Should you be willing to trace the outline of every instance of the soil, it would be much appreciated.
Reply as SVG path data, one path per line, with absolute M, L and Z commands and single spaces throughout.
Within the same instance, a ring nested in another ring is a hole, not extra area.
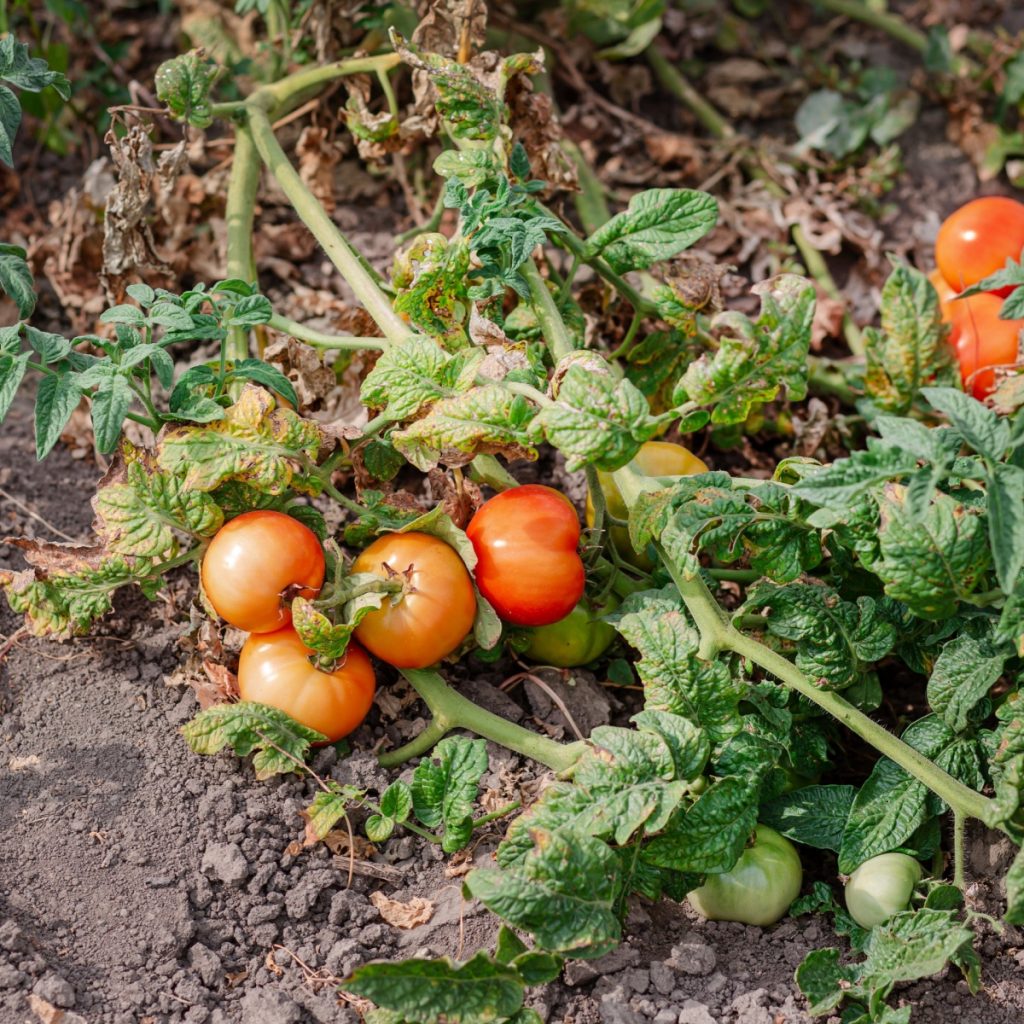
M 444 955 L 463 957 L 493 944 L 498 921 L 464 896 L 437 849 L 408 837 L 391 838 L 349 881 L 347 857 L 334 857 L 324 844 L 295 854 L 288 847 L 303 834 L 299 810 L 313 798 L 313 783 L 293 776 L 257 783 L 249 766 L 226 754 L 209 759 L 192 754 L 176 730 L 198 710 L 193 692 L 165 682 L 181 660 L 180 627 L 164 607 L 134 596 L 120 603 L 98 635 L 59 646 L 45 641 L 20 640 L 0 667 L 0 1023 L 31 1021 L 33 1004 L 66 1008 L 63 1024 L 205 1024 L 299 1024 L 358 1021 L 356 1010 L 337 996 L 337 980 L 368 959 Z M 838 941 L 823 918 L 789 919 L 771 929 L 699 921 L 686 905 L 636 901 L 629 910 L 622 946 L 601 961 L 568 963 L 562 980 L 530 995 L 544 1020 L 569 1024 L 795 1024 L 809 1020 L 792 976 L 809 949 Z M 74 539 L 86 536 L 89 506 L 65 497 L 89 492 L 96 469 L 60 448 L 42 466 L 34 460 L 30 401 L 20 398 L 0 435 L 0 486 L 12 497 L 1 505 L 3 532 L 54 538 L 52 528 Z M 981 930 L 985 991 L 972 998 L 957 974 L 905 988 L 897 997 L 914 1005 L 917 1024 L 1018 1022 L 1024 1010 L 1018 930 L 1000 936 Z M 385 734 L 378 719 L 355 734 L 353 755 L 340 761 L 333 747 L 318 752 L 313 767 L 337 780 L 379 790 L 389 781 L 368 749 Z M 384 922 L 369 896 L 376 891 L 403 902 L 420 895 L 436 905 L 430 921 L 405 932 Z M 494 746 L 485 786 L 535 787 L 532 766 Z M 482 678 L 469 682 L 475 698 L 515 718 L 528 713 Z M 972 846 L 973 869 L 998 876 L 1000 849 L 981 836 Z M 998 896 L 978 879 L 970 887 L 973 905 L 998 913 Z M 498 824 L 473 848 L 472 862 L 487 864 L 501 833 Z M 608 718 L 615 702 L 587 699 L 577 705 L 598 712 L 580 726 L 588 729 Z M 0 614 L 0 632 L 9 636 L 19 625 L 6 607 Z M 528 709 L 558 725 L 557 713 L 537 700 Z

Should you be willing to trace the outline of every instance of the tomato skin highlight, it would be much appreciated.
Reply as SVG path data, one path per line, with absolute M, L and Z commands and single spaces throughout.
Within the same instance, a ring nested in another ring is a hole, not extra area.
M 895 914 L 908 908 L 913 890 L 922 877 L 922 867 L 916 859 L 902 853 L 887 853 L 869 859 L 860 865 L 849 878 L 845 890 L 845 900 L 847 908 L 853 918 L 861 927 L 872 928 L 884 922 Z
M 575 508 L 563 494 L 551 488 L 539 485 L 523 485 L 504 492 L 485 502 L 473 517 L 466 531 L 478 557 L 475 575 L 478 587 L 502 620 L 517 626 L 544 626 L 566 618 L 582 596 L 585 583 L 585 569 L 577 550 L 580 534 L 580 525 Z
M 746 848 L 731 871 L 721 874 L 708 875 L 705 885 L 687 894 L 687 898 L 694 910 L 706 919 L 732 921 L 761 926 L 773 924 L 782 918 L 800 891 L 802 883 L 802 866 L 796 849 L 790 841 L 773 829 L 759 824 L 756 828 L 754 844 Z
M 470 574 L 456 551 L 439 538 L 419 532 L 388 534 L 377 539 L 358 556 L 352 566 L 353 573 L 373 573 L 384 578 L 406 574 L 407 588 L 398 604 L 388 597 L 380 608 L 368 613 L 356 627 L 354 635 L 371 653 L 398 668 L 424 668 L 437 662 L 458 648 L 473 627 L 476 611 L 476 597 Z
M 597 659 L 611 646 L 617 635 L 613 626 L 600 620 L 600 616 L 613 610 L 618 604 L 617 599 L 608 600 L 601 609 L 592 609 L 584 602 L 579 602 L 566 617 L 554 623 L 532 629 L 523 652 L 526 657 L 537 663 L 567 668 L 585 665 Z
M 355 730 L 362 722 L 372 706 L 376 685 L 372 661 L 357 643 L 350 642 L 343 663 L 331 672 L 320 671 L 308 659 L 312 653 L 290 626 L 274 632 L 250 635 L 242 650 L 239 663 L 238 684 L 241 699 L 266 704 L 280 709 L 304 725 L 325 735 L 329 742 L 334 742 Z
M 1021 332 L 1024 327 L 1024 320 L 1002 320 L 998 315 L 1004 299 L 992 293 L 983 293 L 956 300 L 952 303 L 954 310 L 950 340 L 957 354 L 964 386 L 979 399 L 986 397 L 995 388 L 995 374 L 992 367 L 1012 366 L 1020 362 Z
M 643 444 L 629 466 L 645 476 L 673 476 L 696 475 L 708 471 L 708 465 L 682 445 L 668 442 L 650 441 Z M 639 568 L 649 571 L 654 567 L 654 563 L 645 552 L 638 552 L 633 548 L 627 528 L 614 526 L 608 528 L 609 536 L 617 552 L 627 561 Z M 616 518 L 628 519 L 628 510 L 612 474 L 598 471 L 598 478 L 605 497 L 608 512 Z M 586 523 L 592 527 L 596 518 L 591 494 L 588 490 L 586 505 Z
M 218 615 L 233 626 L 251 633 L 267 633 L 291 624 L 291 610 L 283 601 L 283 595 L 315 598 L 323 583 L 325 563 L 321 542 L 309 528 L 286 514 L 269 509 L 242 514 L 226 523 L 214 537 L 204 554 L 201 571 L 203 591 Z
M 1024 249 L 1024 204 L 1007 197 L 993 196 L 974 199 L 959 208 L 942 223 L 936 239 L 936 261 L 945 280 L 955 291 L 961 291 L 1004 267 L 1008 258 L 1019 260 Z

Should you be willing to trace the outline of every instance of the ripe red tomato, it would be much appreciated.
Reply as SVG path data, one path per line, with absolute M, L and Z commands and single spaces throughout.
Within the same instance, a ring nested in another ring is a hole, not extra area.
M 324 581 L 325 562 L 321 543 L 311 530 L 293 518 L 277 511 L 264 510 L 245 513 L 228 522 L 213 538 L 203 558 L 201 573 L 202 585 L 208 599 L 218 614 L 232 625 L 251 633 L 270 632 L 291 624 L 291 613 L 287 601 L 296 596 L 315 597 Z
M 1024 204 L 1010 198 L 994 196 L 972 200 L 951 214 L 941 225 L 936 241 L 936 258 L 938 266 L 947 283 L 958 292 L 1004 267 L 1008 258 L 1019 260 L 1024 249 Z
M 577 551 L 580 527 L 576 510 L 566 497 L 557 491 L 541 485 L 524 485 L 504 492 L 486 502 L 473 517 L 466 531 L 479 559 L 475 572 L 478 588 L 504 621 L 521 626 L 541 626 L 556 622 L 568 615 L 582 596 L 585 583 L 585 569 Z
M 953 319 L 950 339 L 956 350 L 965 387 L 972 391 L 975 397 L 981 399 L 990 393 L 995 385 L 995 375 L 991 367 L 1012 366 L 1020 362 L 1020 336 L 1024 320 L 1002 320 L 998 315 L 1004 299 L 989 292 L 953 301 Z
M 385 578 L 402 578 L 406 589 L 364 617 L 355 630 L 355 635 L 364 646 L 379 658 L 399 668 L 423 668 L 434 664 L 457 648 L 472 629 L 476 613 L 476 597 L 469 572 L 454 549 L 438 538 L 422 532 L 383 535 L 360 554 L 352 565 L 353 573 L 373 573 Z
M 267 704 L 283 711 L 302 724 L 325 735 L 331 743 L 353 732 L 364 719 L 372 704 L 375 691 L 375 674 L 370 659 L 357 643 L 350 641 L 343 663 L 330 673 L 319 670 L 309 660 L 311 653 L 291 626 L 273 632 L 251 635 L 243 647 L 240 657 L 238 676 L 239 693 L 243 700 Z

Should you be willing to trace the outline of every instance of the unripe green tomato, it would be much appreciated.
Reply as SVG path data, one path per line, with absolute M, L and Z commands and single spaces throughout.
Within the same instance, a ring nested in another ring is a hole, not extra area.
M 916 859 L 901 853 L 886 853 L 867 860 L 856 869 L 848 880 L 845 890 L 845 902 L 850 915 L 862 928 L 873 928 L 908 907 L 915 886 L 922 876 L 921 866 Z
M 616 636 L 614 627 L 600 620 L 600 616 L 612 611 L 618 604 L 618 599 L 610 598 L 600 609 L 594 609 L 582 601 L 564 618 L 554 623 L 529 630 L 528 641 L 522 653 L 533 662 L 567 668 L 576 667 L 590 663 L 599 657 L 610 647 Z
M 799 893 L 802 883 L 802 866 L 795 846 L 781 834 L 764 825 L 757 825 L 754 844 L 746 849 L 732 869 L 724 874 L 709 875 L 705 884 L 687 895 L 690 904 L 697 913 L 710 920 L 723 920 L 765 927 L 780 920 Z

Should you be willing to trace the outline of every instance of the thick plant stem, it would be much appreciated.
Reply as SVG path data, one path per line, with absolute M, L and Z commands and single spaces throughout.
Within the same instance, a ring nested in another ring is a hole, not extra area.
M 310 94 L 314 94 L 328 83 L 344 76 L 358 74 L 373 74 L 387 71 L 401 63 L 402 58 L 394 52 L 375 56 L 348 58 L 323 65 L 307 68 L 286 77 L 277 82 L 262 87 L 253 94 L 253 98 L 259 96 L 265 104 L 265 109 L 273 109 L 279 117 L 302 103 Z
M 252 246 L 255 206 L 261 167 L 258 154 L 251 135 L 247 129 L 240 126 L 237 131 L 235 149 L 226 201 L 227 255 L 226 277 L 230 279 L 240 279 L 251 285 L 257 280 Z M 244 359 L 249 355 L 249 331 L 243 327 L 232 327 L 226 341 L 226 357 L 234 362 Z
M 565 358 L 575 351 L 575 346 L 555 303 L 554 299 L 538 269 L 532 260 L 527 260 L 521 270 L 529 286 L 532 300 L 541 328 L 544 339 L 556 362 Z
M 809 241 L 800 224 L 794 224 L 791 229 L 792 238 L 810 275 L 819 285 L 828 297 L 845 305 L 845 301 L 821 253 Z M 862 358 L 865 354 L 865 348 L 861 333 L 848 314 L 844 311 L 842 323 L 843 335 L 852 354 Z
M 466 729 L 541 763 L 561 774 L 570 772 L 587 746 L 582 742 L 563 744 L 534 733 L 481 708 L 449 687 L 437 672 L 407 669 L 401 672 L 428 706 L 433 717 L 431 723 L 414 739 L 402 747 L 380 756 L 379 761 L 384 768 L 395 768 L 410 758 L 425 754 L 452 729 Z
M 953 839 L 954 885 L 963 890 L 965 879 L 964 863 L 965 857 L 965 827 L 966 823 L 964 814 L 954 808 L 954 834 Z
M 386 339 L 363 336 L 341 336 L 319 331 L 279 314 L 274 314 L 266 324 L 271 328 L 304 341 L 315 347 L 330 350 L 346 350 L 350 351 L 373 350 L 384 350 L 387 344 Z
M 261 157 L 303 221 L 383 332 L 388 341 L 402 341 L 414 332 L 394 311 L 387 297 L 364 267 L 351 245 L 301 178 L 275 137 L 269 116 L 260 106 L 253 105 L 248 108 L 249 124 L 256 147 Z
M 657 44 L 652 44 L 644 52 L 650 66 L 660 84 L 682 102 L 713 137 L 721 139 L 732 139 L 736 134 L 731 124 L 719 113 L 717 109 L 702 96 L 666 57 Z
M 990 801 L 951 776 L 918 751 L 899 739 L 836 693 L 820 688 L 790 661 L 734 627 L 699 575 L 688 576 L 675 566 L 665 550 L 656 543 L 660 558 L 669 571 L 701 635 L 700 656 L 707 657 L 722 650 L 729 650 L 754 663 L 827 712 L 853 732 L 916 778 L 949 805 L 955 814 L 986 820 Z M 643 491 L 653 489 L 657 484 L 627 468 L 615 471 L 614 479 L 627 505 L 631 507 Z

